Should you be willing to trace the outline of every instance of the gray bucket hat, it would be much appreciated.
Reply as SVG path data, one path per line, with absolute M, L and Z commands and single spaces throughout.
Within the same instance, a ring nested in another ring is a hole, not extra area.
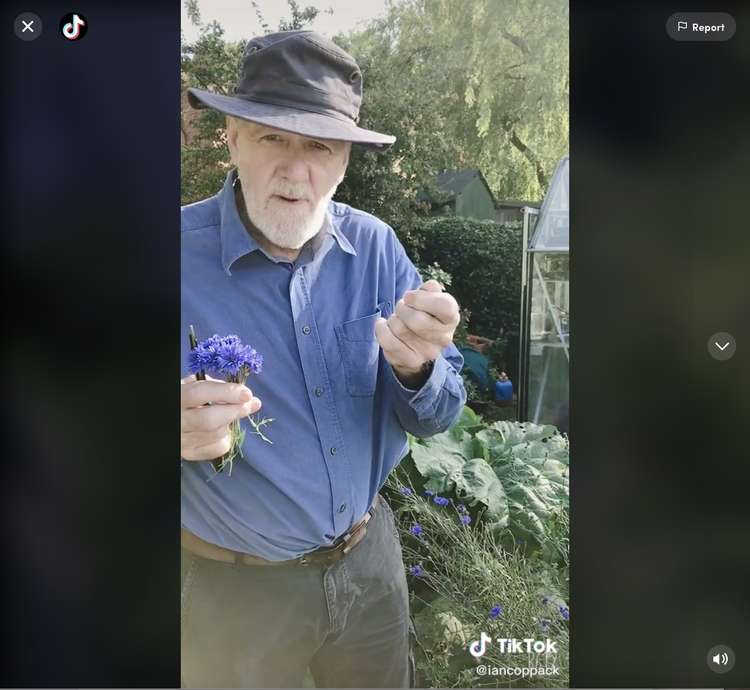
M 285 31 L 254 38 L 247 43 L 244 53 L 240 79 L 230 97 L 195 88 L 188 88 L 188 101 L 193 108 L 211 108 L 232 116 L 309 137 L 345 141 L 383 152 L 395 142 L 395 137 L 358 127 L 359 113 L 362 97 L 362 74 L 354 58 L 330 40 L 313 31 Z

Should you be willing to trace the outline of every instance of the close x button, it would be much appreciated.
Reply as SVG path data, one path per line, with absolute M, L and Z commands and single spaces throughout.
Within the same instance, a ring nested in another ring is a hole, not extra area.
M 666 32 L 673 40 L 691 42 L 719 42 L 726 41 L 733 37 L 736 31 L 736 23 L 733 17 L 727 13 L 719 12 L 678 12 L 670 16 L 666 24 Z

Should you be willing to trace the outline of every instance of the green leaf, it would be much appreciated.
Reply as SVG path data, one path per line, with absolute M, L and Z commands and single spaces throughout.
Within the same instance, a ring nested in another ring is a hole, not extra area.
M 485 515 L 491 522 L 505 526 L 508 522 L 509 516 L 507 498 L 502 484 L 489 464 L 482 459 L 472 459 L 463 466 L 461 478 L 458 483 L 461 492 L 473 507 L 478 502 L 482 502 L 487 508 Z
M 456 483 L 456 479 L 461 476 L 461 471 L 464 461 L 462 456 L 438 445 L 424 446 L 416 444 L 412 448 L 412 457 L 415 466 L 422 476 L 428 480 L 424 486 L 431 491 L 443 493 L 452 490 Z

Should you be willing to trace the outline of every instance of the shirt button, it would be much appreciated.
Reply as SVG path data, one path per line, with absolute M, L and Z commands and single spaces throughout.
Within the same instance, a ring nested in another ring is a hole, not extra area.
M 311 330 L 311 329 L 308 325 L 304 325 L 302 329 L 303 334 L 308 335 L 310 334 Z
M 319 386 L 315 388 L 314 392 L 316 396 L 317 397 L 321 397 L 324 391 L 322 387 Z
M 330 453 L 331 455 L 335 455 L 337 451 L 337 448 L 335 447 L 331 447 L 330 449 Z
M 344 502 L 339 508 L 337 512 L 342 513 L 346 510 L 347 506 Z

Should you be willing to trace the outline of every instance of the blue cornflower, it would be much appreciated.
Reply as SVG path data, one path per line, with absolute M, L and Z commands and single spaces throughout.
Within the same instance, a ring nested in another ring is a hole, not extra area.
M 263 358 L 256 350 L 249 346 L 243 345 L 239 337 L 235 335 L 221 336 L 215 334 L 209 338 L 201 342 L 188 354 L 188 368 L 191 373 L 196 373 L 204 371 L 218 378 L 230 377 L 236 380 L 245 380 L 250 373 L 261 373 Z
M 449 504 L 449 499 L 439 496 L 434 496 L 433 501 L 436 504 L 441 506 L 445 506 Z
M 424 493 L 425 496 L 430 497 L 434 496 L 434 492 L 433 492 L 429 490 L 425 490 Z
M 463 503 L 459 503 L 457 506 L 457 509 L 459 513 L 466 513 L 468 512 L 464 504 Z
M 214 354 L 212 350 L 206 347 L 201 344 L 188 354 L 188 370 L 192 373 L 197 373 L 200 371 L 210 369 L 212 366 L 214 358 Z
M 245 346 L 244 351 L 244 356 L 245 364 L 252 373 L 258 374 L 262 370 L 263 356 L 250 346 Z
M 414 536 L 420 536 L 423 532 L 424 531 L 422 527 L 419 523 L 415 523 L 411 526 L 410 531 Z
M 503 612 L 503 608 L 500 604 L 496 604 L 496 605 L 492 607 L 489 613 L 489 618 L 494 619 L 498 618 Z
M 426 573 L 421 565 L 414 565 L 409 568 L 410 575 L 417 577 L 421 577 Z
M 558 608 L 564 620 L 568 621 L 569 619 L 569 611 L 568 607 L 563 606 L 559 606 Z
M 470 515 L 466 514 L 462 514 L 460 517 L 460 521 L 461 521 L 463 525 L 468 525 L 470 524 L 472 520 Z
M 404 495 L 404 496 L 408 496 L 412 495 L 413 491 L 410 488 L 402 486 L 401 488 L 400 486 L 400 493 Z

